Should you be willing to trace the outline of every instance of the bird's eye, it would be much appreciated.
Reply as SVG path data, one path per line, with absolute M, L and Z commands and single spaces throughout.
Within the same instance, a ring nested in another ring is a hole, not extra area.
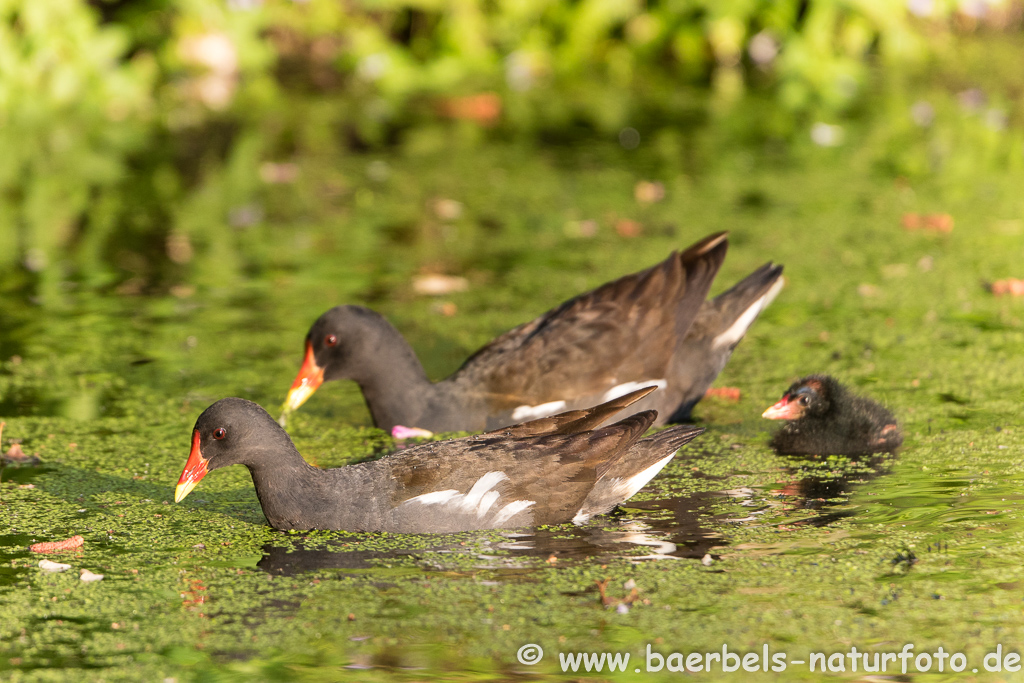
M 223 440 L 226 436 L 226 430 L 223 428 L 218 428 L 213 431 L 213 438 L 217 440 Z
M 809 400 L 808 396 L 804 395 L 799 398 L 799 403 L 802 405 L 807 405 L 809 401 Z
M 338 340 L 336 335 L 331 334 L 326 336 L 325 340 L 325 344 L 331 347 L 336 346 Z

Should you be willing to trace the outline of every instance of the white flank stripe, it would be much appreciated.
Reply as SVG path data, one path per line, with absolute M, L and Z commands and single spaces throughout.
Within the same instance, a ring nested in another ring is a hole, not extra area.
M 497 471 L 491 471 L 482 476 L 473 486 L 458 504 L 464 510 L 468 512 L 477 509 L 481 504 L 484 495 L 500 483 L 509 478 L 503 472 Z M 488 503 L 488 507 L 493 503 L 493 499 Z
M 762 297 L 756 301 L 741 314 L 733 324 L 726 330 L 714 338 L 712 345 L 713 348 L 717 349 L 723 346 L 733 346 L 741 340 L 749 328 L 760 314 L 765 297 Z
M 739 342 L 756 319 L 762 310 L 766 300 L 766 296 L 762 296 L 752 304 L 743 312 L 729 328 L 714 338 L 712 344 L 712 348 L 717 349 L 723 346 L 733 346 Z
M 627 500 L 635 494 L 641 489 L 663 469 L 674 456 L 674 452 L 663 459 L 656 462 L 647 468 L 627 479 L 621 484 L 625 486 L 626 494 L 622 501 Z
M 501 496 L 500 492 L 493 490 L 500 483 L 508 479 L 505 473 L 498 471 L 490 471 L 477 480 L 468 492 L 464 494 L 452 489 L 432 492 L 420 495 L 407 500 L 402 504 L 418 503 L 424 505 L 444 505 L 452 507 L 459 512 L 475 514 L 478 519 L 482 519 L 491 509 Z M 499 519 L 511 507 L 523 501 L 517 501 L 506 506 L 498 515 Z M 522 508 L 511 510 L 510 516 Z M 534 503 L 528 502 L 529 506 Z
M 462 495 L 456 490 L 442 490 L 420 495 L 404 501 L 404 505 L 415 502 L 427 505 L 446 504 L 454 498 Z
M 785 284 L 785 277 L 780 276 L 764 296 L 764 301 L 762 306 L 762 310 L 770 304 L 774 300 Z
M 779 277 L 769 290 L 749 307 L 726 331 L 714 338 L 712 345 L 714 349 L 724 346 L 734 346 L 741 340 L 758 316 L 774 299 L 781 290 L 784 284 L 784 278 Z
M 521 421 L 541 418 L 552 415 L 562 410 L 566 405 L 566 401 L 562 400 L 545 403 L 535 406 L 522 405 L 514 409 L 511 416 L 512 420 Z
M 647 380 L 635 382 L 626 382 L 613 387 L 604 393 L 599 400 L 601 403 L 613 400 L 639 389 L 651 386 L 656 386 L 660 389 L 664 389 L 667 385 L 666 379 L 657 379 L 655 380 Z
M 482 519 L 500 496 L 499 491 L 489 491 L 482 497 L 477 509 L 477 518 Z
M 535 501 L 521 500 L 517 500 L 505 505 L 495 517 L 493 523 L 495 527 L 505 523 L 515 515 L 520 512 L 535 504 Z
M 584 514 L 582 508 L 576 514 L 571 521 L 575 525 L 579 526 L 584 524 L 590 520 L 591 516 L 590 514 Z

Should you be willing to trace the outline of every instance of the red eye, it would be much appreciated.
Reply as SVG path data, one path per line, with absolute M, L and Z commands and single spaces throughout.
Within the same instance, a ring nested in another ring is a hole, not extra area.
M 226 430 L 223 428 L 218 428 L 213 431 L 213 438 L 217 440 L 225 439 L 226 435 Z
M 336 346 L 338 340 L 336 336 L 332 334 L 326 336 L 325 341 L 326 345 L 331 347 Z

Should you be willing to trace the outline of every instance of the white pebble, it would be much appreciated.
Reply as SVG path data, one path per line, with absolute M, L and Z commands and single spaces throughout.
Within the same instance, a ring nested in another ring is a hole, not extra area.
M 702 565 L 707 566 L 711 566 L 714 561 L 710 554 L 705 554 L 701 560 Z

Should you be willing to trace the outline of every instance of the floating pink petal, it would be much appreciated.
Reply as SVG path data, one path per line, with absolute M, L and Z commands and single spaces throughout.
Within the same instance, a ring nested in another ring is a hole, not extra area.
M 434 436 L 433 432 L 423 429 L 406 427 L 401 425 L 395 425 L 391 432 L 392 437 L 399 440 L 403 440 L 413 438 L 429 438 Z

